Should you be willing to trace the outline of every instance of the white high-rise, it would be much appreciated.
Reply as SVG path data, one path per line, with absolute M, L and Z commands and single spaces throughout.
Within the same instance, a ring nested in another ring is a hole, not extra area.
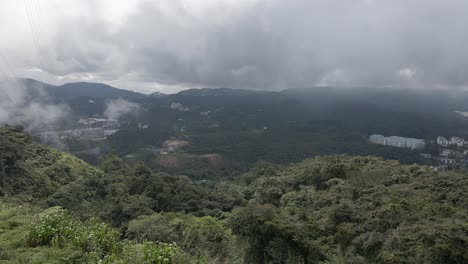
M 370 136 L 370 141 L 376 144 L 393 146 L 397 147 L 406 148 L 417 149 L 422 148 L 426 145 L 423 139 L 408 138 L 396 136 L 392 136 L 386 137 L 382 135 L 376 134 L 374 134 Z

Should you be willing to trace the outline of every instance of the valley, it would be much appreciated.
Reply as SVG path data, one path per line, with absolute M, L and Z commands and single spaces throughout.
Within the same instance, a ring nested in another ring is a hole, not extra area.
M 75 1 L 1 0 L 0 9 L 0 264 L 468 264 L 468 52 L 467 47 L 468 1 L 278 0 L 85 0 Z
M 426 166 L 405 164 L 370 156 L 366 157 L 339 155 L 314 157 L 285 166 L 266 162 L 258 162 L 246 172 L 239 172 L 228 180 L 213 175 L 212 180 L 194 180 L 184 175 L 150 169 L 141 162 L 129 163 L 115 155 L 108 156 L 99 166 L 93 166 L 75 157 L 40 144 L 17 127 L 1 127 L 0 132 L 0 195 L 0 260 L 5 262 L 49 263 L 53 262 L 68 263 L 164 263 L 157 260 L 165 257 L 169 263 L 262 263 L 271 261 L 290 263 L 327 263 L 344 259 L 356 263 L 462 263 L 466 260 L 468 201 L 466 195 L 468 183 L 466 175 L 456 172 L 440 173 Z
M 368 138 L 375 133 L 389 134 L 397 132 L 401 136 L 413 137 L 430 142 L 439 135 L 467 136 L 468 121 L 452 109 L 463 109 L 463 98 L 468 98 L 463 92 L 456 96 L 406 90 L 363 92 L 348 93 L 345 89 L 333 88 L 315 88 L 309 91 L 297 90 L 287 90 L 279 92 L 262 92 L 221 88 L 217 89 L 188 90 L 176 94 L 152 96 L 135 93 L 124 93 L 107 85 L 101 92 L 101 85 L 88 83 L 82 88 L 77 83 L 74 87 L 84 90 L 79 92 L 68 92 L 59 88 L 49 88 L 32 80 L 26 80 L 32 90 L 36 87 L 52 91 L 49 100 L 70 105 L 71 112 L 59 131 L 51 132 L 37 131 L 43 142 L 74 154 L 96 165 L 101 156 L 116 153 L 132 162 L 141 161 L 153 168 L 181 173 L 198 180 L 204 179 L 216 171 L 217 176 L 230 177 L 229 171 L 245 171 L 260 160 L 284 164 L 319 155 L 339 154 L 360 155 L 375 155 L 409 164 L 416 163 L 430 165 L 445 170 L 450 167 L 441 167 L 440 161 L 424 158 L 431 147 L 413 150 L 373 144 Z M 119 112 L 118 120 L 109 119 L 109 103 L 128 111 Z M 199 156 L 216 155 L 222 162 L 211 163 Z M 167 146 L 167 140 L 186 142 L 181 146 Z M 419 99 L 416 103 L 405 100 L 411 96 Z M 427 103 L 432 107 L 419 107 Z M 465 165 L 452 167 L 463 169 Z M 180 164 L 192 164 L 187 167 Z
M 420 108 L 419 112 L 400 109 L 413 107 L 398 101 L 383 107 L 338 90 L 320 91 L 315 95 L 298 91 L 266 92 L 226 89 L 189 90 L 177 94 L 152 96 L 137 95 L 104 98 L 98 86 L 79 96 L 68 96 L 66 92 L 49 95 L 47 99 L 71 106 L 66 120 L 58 123 L 53 130 L 41 128 L 27 132 L 22 127 L 6 126 L 0 128 L 0 196 L 0 259 L 16 262 L 22 259 L 30 263 L 45 263 L 60 259 L 64 263 L 130 263 L 135 259 L 140 263 L 164 263 L 150 260 L 165 257 L 172 263 L 337 263 L 343 259 L 356 263 L 462 263 L 468 258 L 465 249 L 467 245 L 466 228 L 468 204 L 466 197 L 467 178 L 459 162 L 440 164 L 446 160 L 463 160 L 467 122 L 463 116 L 451 111 L 451 104 L 441 104 L 438 110 Z M 374 133 L 390 135 L 396 131 L 407 137 L 385 137 Z M 108 86 L 104 92 L 112 94 L 114 90 Z M 449 140 L 439 135 L 452 135 Z

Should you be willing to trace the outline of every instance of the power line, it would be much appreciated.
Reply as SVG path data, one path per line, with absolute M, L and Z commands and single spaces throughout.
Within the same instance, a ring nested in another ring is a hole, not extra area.
M 27 0 L 26 1 L 28 7 L 29 17 L 29 18 L 31 22 L 32 26 L 33 35 L 37 44 L 38 50 L 38 51 L 44 72 L 47 73 L 48 69 L 48 63 L 45 57 L 45 48 L 41 38 L 40 29 L 37 22 L 36 21 L 34 11 L 31 4 L 32 3 Z M 47 79 L 47 76 L 44 77 Z
M 41 42 L 40 36 L 39 32 L 40 30 L 35 19 L 35 15 L 32 8 L 30 2 L 27 0 L 23 0 L 24 3 L 29 22 L 33 37 L 33 39 L 39 59 L 39 63 L 45 74 L 44 78 L 47 82 L 51 83 L 50 82 L 48 74 L 48 67 L 47 62 L 45 58 L 45 48 Z
M 43 53 L 46 62 L 46 66 L 49 68 L 45 69 L 50 73 L 51 73 L 53 62 L 50 55 L 51 54 L 51 50 L 49 44 L 51 43 L 48 38 L 48 36 L 45 31 L 46 27 L 47 28 L 44 24 L 43 14 L 41 6 L 41 1 L 39 0 L 31 0 L 34 4 L 36 17 L 36 21 L 39 29 L 39 35 L 41 38 L 44 50 L 44 55 Z
M 35 26 L 32 19 L 32 15 L 29 8 L 29 2 L 26 0 L 22 1 L 24 2 L 26 13 L 28 17 L 28 21 L 30 25 L 30 28 L 32 33 L 33 41 L 36 47 L 36 50 L 38 57 L 40 65 L 41 63 L 40 67 L 45 68 L 45 63 L 42 57 L 41 52 L 41 48 L 38 40 L 37 37 Z

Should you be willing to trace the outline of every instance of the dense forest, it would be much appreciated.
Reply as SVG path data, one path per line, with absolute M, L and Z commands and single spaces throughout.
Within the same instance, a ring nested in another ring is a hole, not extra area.
M 342 155 L 318 156 L 287 165 L 269 162 L 256 162 L 251 169 L 234 177 L 205 180 L 196 180 L 181 174 L 173 174 L 149 168 L 141 162 L 128 163 L 115 155 L 110 155 L 97 166 L 90 165 L 76 157 L 37 143 L 19 127 L 1 127 L 0 132 L 0 244 L 0 263 L 7 263 L 453 263 L 468 263 L 468 176 L 459 172 L 439 173 L 425 166 L 402 164 L 396 161 L 369 156 L 354 156 Z

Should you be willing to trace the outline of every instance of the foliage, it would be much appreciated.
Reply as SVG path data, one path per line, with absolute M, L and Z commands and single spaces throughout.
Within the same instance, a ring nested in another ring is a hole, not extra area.
M 27 239 L 28 245 L 34 247 L 44 245 L 58 247 L 65 247 L 71 245 L 88 253 L 94 253 L 103 256 L 116 254 L 122 250 L 122 244 L 119 240 L 120 234 L 115 230 L 109 227 L 98 219 L 93 218 L 85 222 L 74 220 L 66 211 L 58 209 L 41 217 L 39 222 L 31 226 Z
M 15 263 L 118 263 L 125 264 L 136 263 L 159 264 L 188 263 L 195 263 L 196 260 L 187 255 L 174 243 L 151 242 L 145 241 L 139 243 L 132 241 L 120 240 L 121 234 L 98 219 L 94 218 L 84 221 L 77 220 L 66 211 L 60 208 L 50 208 L 40 214 L 38 208 L 29 205 L 19 206 L 10 202 L 4 203 L 0 201 L 0 258 L 0 262 Z M 30 221 L 34 222 L 31 226 Z
M 22 128 L 18 127 L 0 127 L 0 194 L 7 195 L 16 195 L 20 194 L 28 197 L 37 199 L 44 198 L 52 194 L 58 187 L 79 179 L 92 175 L 97 175 L 101 173 L 100 171 L 73 156 L 33 142 L 28 134 L 22 132 Z
M 220 262 L 226 260 L 229 255 L 230 246 L 233 241 L 233 237 L 230 231 L 221 221 L 209 216 L 201 217 L 201 218 L 190 215 L 175 213 L 156 213 L 154 214 L 141 216 L 129 223 L 127 233 L 127 237 L 134 239 L 167 242 L 175 242 L 186 251 L 196 256 L 202 256 L 206 258 L 213 258 Z
M 251 170 L 230 180 L 223 179 L 195 181 L 186 176 L 152 170 L 142 163 L 128 163 L 116 155 L 108 157 L 98 169 L 72 156 L 33 142 L 19 127 L 0 127 L 1 198 L 0 203 L 0 262 L 23 263 L 168 263 L 319 263 L 467 263 L 468 240 L 468 176 L 457 172 L 439 173 L 425 166 L 403 165 L 398 162 L 374 157 L 332 156 L 317 157 L 286 166 L 268 162 L 257 162 Z
M 244 261 L 256 263 L 335 263 L 342 259 L 350 263 L 465 263 L 468 259 L 466 249 L 468 245 L 468 200 L 466 195 L 468 183 L 466 175 L 452 173 L 448 174 L 438 174 L 426 167 L 410 165 L 406 166 L 372 157 L 357 157 L 333 156 L 313 158 L 266 175 L 261 174 L 250 184 L 255 191 L 254 197 L 246 207 L 235 209 L 229 219 L 229 223 L 234 233 L 249 239 L 250 249 Z

